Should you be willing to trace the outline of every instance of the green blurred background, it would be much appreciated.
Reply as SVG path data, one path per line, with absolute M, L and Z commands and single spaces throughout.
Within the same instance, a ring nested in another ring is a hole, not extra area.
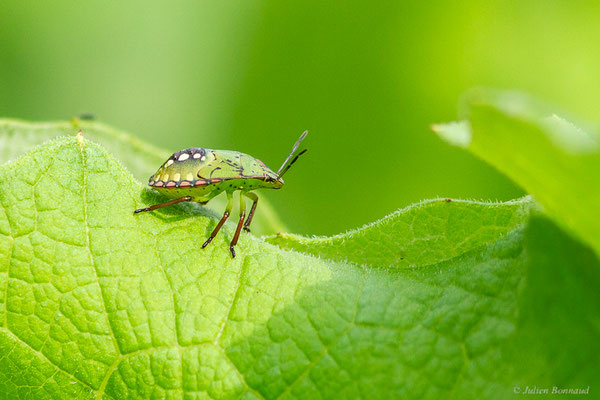
M 300 132 L 307 128 L 309 152 L 287 176 L 284 191 L 264 191 L 292 232 L 329 235 L 362 225 L 418 200 L 440 196 L 490 200 L 507 200 L 521 195 L 523 191 L 481 161 L 440 141 L 428 128 L 431 123 L 456 119 L 457 100 L 463 91 L 476 85 L 526 90 L 597 125 L 600 83 L 600 2 L 537 2 L 475 1 L 466 2 L 262 1 L 85 2 L 4 0 L 0 8 L 0 116 L 34 120 L 62 120 L 90 111 L 102 121 L 128 131 L 156 145 L 172 151 L 193 146 L 236 150 L 252 154 L 276 170 Z

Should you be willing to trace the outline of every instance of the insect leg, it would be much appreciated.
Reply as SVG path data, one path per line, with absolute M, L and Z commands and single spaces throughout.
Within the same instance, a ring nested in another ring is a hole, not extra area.
M 190 196 L 186 196 L 181 198 L 180 198 L 168 201 L 168 202 L 163 203 L 150 206 L 150 207 L 138 209 L 134 211 L 134 215 L 135 214 L 142 212 L 152 211 L 156 209 L 173 205 L 182 202 L 191 201 L 191 197 Z
M 258 196 L 255 194 L 251 192 L 245 192 L 244 195 L 254 201 L 253 202 L 253 203 L 243 228 L 245 232 L 250 232 L 250 231 L 249 227 L 252 221 L 257 205 L 258 200 Z
M 224 212 L 223 216 L 211 234 L 211 235 L 205 242 L 202 246 L 202 248 L 204 248 L 209 244 L 210 244 L 221 228 L 229 216 L 233 205 L 233 196 L 232 192 L 227 192 L 228 201 L 225 212 Z
M 240 217 L 234 236 L 232 241 L 230 245 L 230 250 L 233 258 L 235 258 L 235 253 L 234 246 L 237 244 L 244 220 L 245 214 L 245 208 L 244 193 L 240 191 Z

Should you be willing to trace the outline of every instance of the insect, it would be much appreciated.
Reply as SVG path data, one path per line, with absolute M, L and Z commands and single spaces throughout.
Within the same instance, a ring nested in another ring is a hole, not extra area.
M 190 148 L 176 152 L 150 177 L 148 185 L 172 199 L 166 202 L 135 210 L 134 214 L 150 211 L 184 202 L 196 202 L 204 205 L 224 191 L 227 196 L 227 205 L 222 218 L 202 246 L 204 248 L 210 244 L 230 215 L 233 205 L 233 194 L 235 190 L 240 190 L 240 215 L 236 230 L 229 247 L 232 257 L 236 257 L 235 248 L 242 228 L 248 232 L 257 206 L 258 198 L 252 191 L 261 188 L 280 189 L 284 184 L 282 177 L 307 149 L 302 150 L 294 156 L 300 143 L 306 136 L 309 131 L 304 131 L 296 142 L 291 151 L 277 172 L 274 172 L 261 161 L 249 155 L 235 151 L 221 150 L 214 150 L 202 148 Z M 245 212 L 245 197 L 249 198 L 253 203 L 247 218 Z

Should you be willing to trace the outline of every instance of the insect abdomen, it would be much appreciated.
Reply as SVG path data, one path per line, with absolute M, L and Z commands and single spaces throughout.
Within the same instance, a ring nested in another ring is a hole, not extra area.
M 166 188 L 184 187 L 205 186 L 208 184 L 206 180 L 197 176 L 197 172 L 202 165 L 205 164 L 206 159 L 207 149 L 201 148 L 189 148 L 175 153 L 167 160 L 149 180 L 149 186 L 157 188 L 165 187 Z

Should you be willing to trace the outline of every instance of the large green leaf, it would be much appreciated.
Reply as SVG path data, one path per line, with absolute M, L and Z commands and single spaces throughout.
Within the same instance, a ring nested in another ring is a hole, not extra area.
M 545 212 L 566 228 L 588 243 L 600 254 L 600 137 L 593 131 L 585 131 L 553 113 L 550 107 L 521 93 L 475 90 L 465 96 L 463 104 L 465 120 L 459 123 L 434 125 L 434 130 L 451 143 L 464 147 L 502 171 L 536 198 L 544 208 Z
M 0 119 L 0 164 L 14 159 L 26 152 L 51 139 L 61 136 L 72 136 L 79 130 L 85 130 L 87 138 L 102 145 L 125 166 L 137 180 L 146 183 L 148 179 L 165 161 L 172 153 L 155 147 L 127 133 L 101 123 L 75 119 L 70 122 L 35 123 L 5 119 Z M 271 234 L 286 230 L 285 227 L 267 200 L 262 197 L 253 222 L 253 232 L 260 234 Z M 224 196 L 219 196 L 207 206 L 218 213 L 222 213 L 226 203 Z M 200 142 L 189 146 L 201 146 Z
M 429 235 L 427 224 L 415 224 L 414 241 L 429 241 L 437 246 L 436 255 L 427 258 L 429 266 L 420 265 L 417 253 L 409 268 L 358 267 L 375 262 L 372 257 L 362 262 L 357 252 L 348 263 L 282 250 L 248 234 L 240 239 L 237 258 L 231 260 L 227 247 L 234 227 L 229 224 L 205 251 L 200 246 L 217 222 L 216 215 L 193 203 L 133 216 L 133 209 L 155 202 L 159 196 L 143 188 L 103 147 L 73 136 L 46 143 L 0 169 L 0 397 L 13 398 L 346 398 L 470 399 L 514 397 L 514 387 L 539 386 L 579 387 L 600 385 L 598 258 L 590 251 L 568 237 L 542 216 L 529 220 L 527 201 L 498 205 L 434 202 L 390 216 L 409 225 L 405 213 L 425 222 L 431 213 L 431 230 L 452 240 Z M 393 231 L 377 239 L 383 249 L 404 239 Z M 452 217 L 463 221 L 458 232 L 450 231 Z

